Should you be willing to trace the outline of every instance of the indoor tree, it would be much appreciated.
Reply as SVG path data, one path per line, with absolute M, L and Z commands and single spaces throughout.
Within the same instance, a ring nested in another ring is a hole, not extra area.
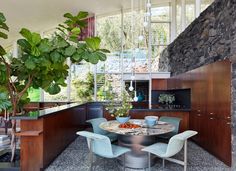
M 66 86 L 65 81 L 68 75 L 68 71 L 69 67 L 66 62 L 68 58 L 74 63 L 78 63 L 83 60 L 93 64 L 106 60 L 106 55 L 105 53 L 110 51 L 104 49 L 100 49 L 100 43 L 101 41 L 99 37 L 94 37 L 86 38 L 84 42 L 80 42 L 78 39 L 82 29 L 86 26 L 85 18 L 88 16 L 88 12 L 80 12 L 74 16 L 69 13 L 64 14 L 65 19 L 64 23 L 58 25 L 57 31 L 51 39 L 41 37 L 40 34 L 33 32 L 25 28 L 21 29 L 20 33 L 23 38 L 16 41 L 22 52 L 20 56 L 16 58 L 14 57 L 6 58 L 6 52 L 1 44 L 0 47 L 0 110 L 8 110 L 11 106 L 11 116 L 15 116 L 19 110 L 19 106 L 22 101 L 29 102 L 28 97 L 28 89 L 32 87 L 36 89 L 40 88 L 52 95 L 56 94 L 60 92 L 60 86 Z M 9 29 L 6 23 L 6 19 L 2 13 L 0 13 L 0 38 L 7 39 L 7 33 Z M 12 119 L 12 142 L 11 140 L 12 155 L 11 162 L 14 159 L 16 122 Z

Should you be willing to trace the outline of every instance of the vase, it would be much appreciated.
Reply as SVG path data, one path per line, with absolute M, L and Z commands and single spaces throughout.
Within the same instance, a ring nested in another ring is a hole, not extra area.
M 122 124 L 128 122 L 130 118 L 130 116 L 125 117 L 121 117 L 117 116 L 116 119 L 118 122 Z

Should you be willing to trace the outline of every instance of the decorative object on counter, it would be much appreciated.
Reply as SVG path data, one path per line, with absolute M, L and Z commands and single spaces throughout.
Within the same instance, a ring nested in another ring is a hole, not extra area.
M 163 107 L 166 107 L 171 108 L 171 104 L 175 101 L 175 95 L 173 94 L 160 94 L 158 102 L 164 104 L 162 105 L 166 105 Z
M 128 93 L 125 91 L 121 94 L 123 94 L 123 98 L 121 102 L 116 102 L 113 100 L 111 100 L 111 102 L 106 106 L 106 110 L 110 113 L 112 117 L 116 117 L 117 121 L 121 123 L 123 123 L 127 122 L 130 118 L 129 114 L 129 110 L 132 109 L 132 105 L 130 101 L 130 97 Z M 114 97 L 112 98 L 114 99 Z
M 146 116 L 145 119 L 145 123 L 149 126 L 153 126 L 157 124 L 158 118 L 157 116 Z

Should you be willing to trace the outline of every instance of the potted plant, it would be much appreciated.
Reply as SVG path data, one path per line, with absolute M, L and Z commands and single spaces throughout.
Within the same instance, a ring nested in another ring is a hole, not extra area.
M 32 87 L 36 89 L 40 88 L 52 95 L 59 93 L 61 90 L 60 86 L 66 86 L 65 81 L 68 75 L 68 71 L 69 67 L 66 62 L 68 57 L 72 63 L 78 63 L 84 60 L 95 65 L 100 61 L 105 61 L 108 50 L 104 49 L 100 49 L 100 45 L 101 41 L 99 37 L 94 37 L 86 38 L 84 42 L 80 42 L 78 39 L 82 29 L 86 26 L 85 20 L 88 15 L 88 12 L 79 12 L 76 16 L 69 13 L 64 14 L 65 20 L 63 24 L 58 25 L 58 30 L 50 39 L 41 37 L 40 34 L 31 31 L 25 28 L 21 29 L 20 33 L 22 38 L 17 40 L 17 43 L 22 53 L 17 58 L 12 56 L 8 57 L 4 48 L 0 44 L 0 110 L 7 110 L 11 107 L 11 116 L 16 116 L 19 111 L 19 108 L 23 101 L 25 102 L 29 102 L 28 94 L 28 90 Z M 8 37 L 7 33 L 9 29 L 7 25 L 5 16 L 0 11 L 0 38 L 7 39 Z M 12 156 L 11 161 L 13 161 L 16 142 L 15 143 L 16 121 L 11 119 L 12 125 L 12 141 L 11 139 Z
M 110 113 L 113 118 L 114 116 L 119 123 L 126 123 L 130 118 L 129 114 L 129 110 L 132 109 L 132 105 L 130 101 L 130 98 L 127 92 L 124 92 L 122 93 L 123 97 L 121 102 L 119 102 L 115 101 L 113 93 L 111 96 L 112 98 L 111 100 L 110 98 L 111 102 L 106 106 L 106 110 Z
M 175 95 L 173 94 L 160 94 L 159 98 L 158 102 L 159 100 L 159 103 L 163 103 L 161 104 L 168 106 L 166 107 L 170 107 L 170 103 L 171 105 L 175 100 Z

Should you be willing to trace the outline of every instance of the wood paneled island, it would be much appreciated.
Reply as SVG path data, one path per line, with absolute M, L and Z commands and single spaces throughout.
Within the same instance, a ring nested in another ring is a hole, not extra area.
M 80 104 L 75 103 L 51 108 L 43 110 L 30 112 L 25 115 L 20 116 L 12 117 L 12 119 L 20 120 L 21 132 L 17 133 L 17 136 L 20 136 L 21 143 L 20 156 L 21 154 L 20 169 L 23 171 L 37 171 L 45 169 L 76 137 L 76 131 L 84 129 L 84 125 L 86 118 L 86 105 Z

